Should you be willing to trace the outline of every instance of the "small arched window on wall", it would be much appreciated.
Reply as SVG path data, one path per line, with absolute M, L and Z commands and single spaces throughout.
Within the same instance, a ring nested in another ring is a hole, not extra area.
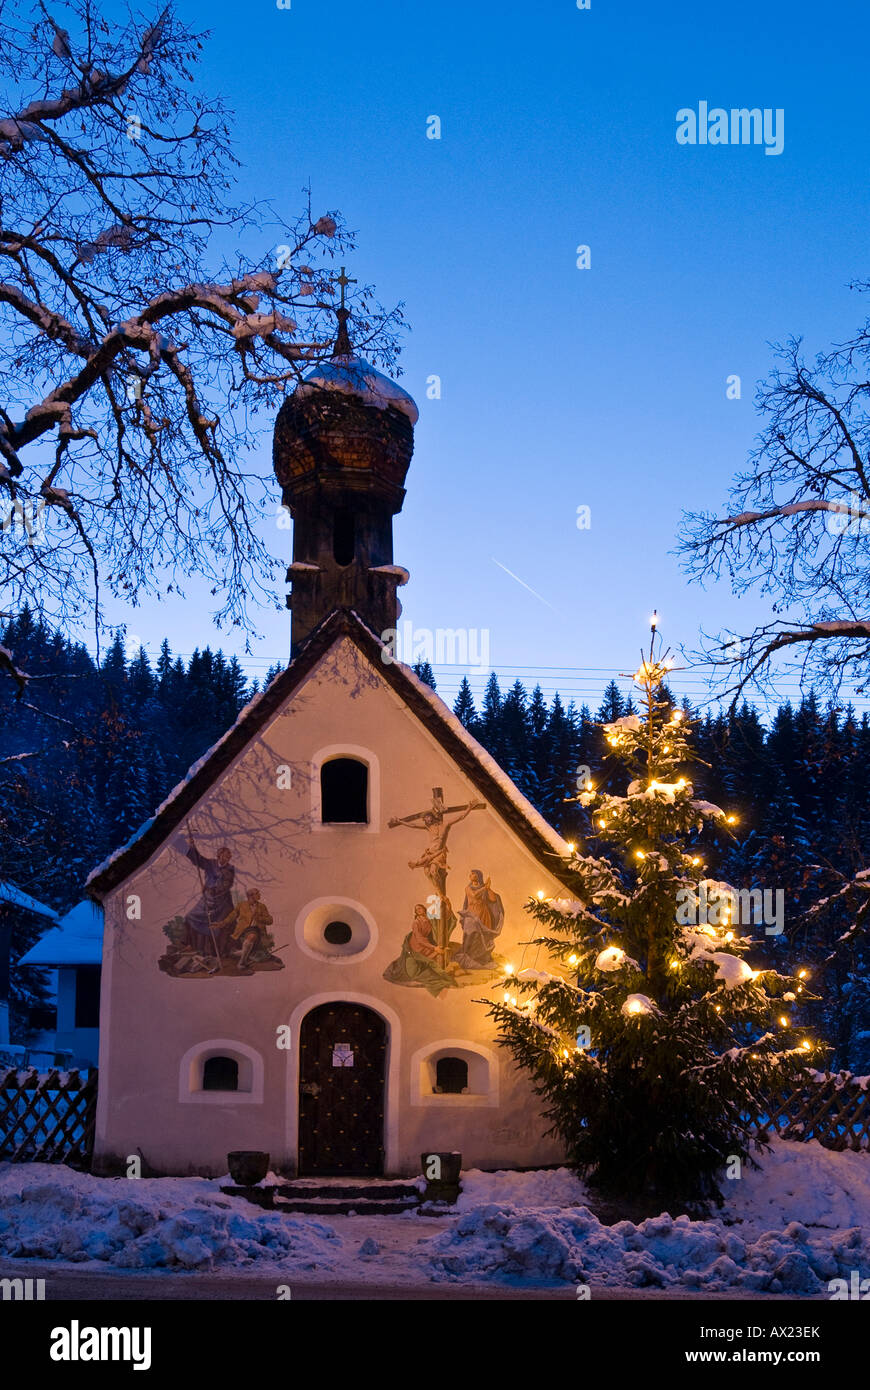
M 202 1073 L 202 1091 L 238 1091 L 239 1085 L 239 1065 L 236 1059 L 225 1056 L 211 1056 L 204 1061 Z
M 462 1094 L 468 1090 L 468 1062 L 462 1058 L 451 1056 L 445 1056 L 438 1059 L 436 1065 L 436 1083 L 434 1089 L 437 1094 Z
M 337 757 L 323 763 L 320 770 L 321 820 L 327 824 L 366 824 L 368 820 L 368 768 L 365 762 L 355 758 Z

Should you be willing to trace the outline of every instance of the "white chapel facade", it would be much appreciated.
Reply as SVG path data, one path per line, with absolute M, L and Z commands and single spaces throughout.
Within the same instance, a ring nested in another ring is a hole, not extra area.
M 135 838 L 92 874 L 87 889 L 105 911 L 95 1169 L 122 1172 L 130 1155 L 141 1155 L 148 1172 L 223 1174 L 229 1150 L 266 1150 L 273 1169 L 300 1176 L 414 1175 L 422 1153 L 460 1151 L 464 1167 L 531 1167 L 561 1159 L 528 1080 L 499 1045 L 484 1000 L 499 998 L 507 970 L 533 966 L 534 922 L 523 909 L 530 896 L 566 897 L 568 849 L 430 688 L 386 651 L 381 634 L 396 626 L 405 571 L 392 562 L 392 517 L 401 507 L 417 412 L 409 395 L 350 352 L 343 319 L 333 360 L 315 369 L 280 410 L 275 433 L 275 469 L 294 519 L 291 662 L 196 766 Z

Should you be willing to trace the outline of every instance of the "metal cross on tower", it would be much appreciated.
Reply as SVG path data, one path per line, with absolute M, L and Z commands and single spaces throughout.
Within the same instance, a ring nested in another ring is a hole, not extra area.
M 345 290 L 347 285 L 359 283 L 355 278 L 347 277 L 344 265 L 342 266 L 340 274 L 336 278 L 336 283 L 340 286 L 341 292 L 340 309 L 344 310 L 346 308 L 345 301 Z
M 358 283 L 356 279 L 347 276 L 344 265 L 342 265 L 340 275 L 336 277 L 336 282 L 340 287 L 341 296 L 339 307 L 335 310 L 339 325 L 337 336 L 333 352 L 333 356 L 351 356 L 352 350 L 347 329 L 347 322 L 349 315 L 345 300 L 345 290 L 348 285 Z

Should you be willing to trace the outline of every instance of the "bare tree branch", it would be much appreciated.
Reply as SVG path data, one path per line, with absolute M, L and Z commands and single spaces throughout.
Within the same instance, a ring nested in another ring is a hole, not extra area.
M 737 477 L 722 517 L 709 513 L 685 514 L 681 544 L 687 570 L 698 582 L 726 577 L 737 595 L 753 589 L 772 598 L 777 620 L 743 636 L 728 633 L 707 637 L 703 657 L 721 679 L 720 689 L 736 700 L 748 688 L 770 682 L 776 660 L 790 652 L 802 682 L 836 693 L 844 679 L 864 690 L 870 674 L 870 319 L 850 341 L 806 364 L 799 338 L 776 348 L 779 365 L 759 388 L 756 402 L 765 422 L 747 469 Z M 853 287 L 864 292 L 869 286 L 862 282 Z
M 135 603 L 147 592 L 182 592 L 186 575 L 207 578 L 218 622 L 251 625 L 250 603 L 276 601 L 269 582 L 275 565 L 257 525 L 276 504 L 272 474 L 251 461 L 251 449 L 309 363 L 330 353 L 335 331 L 332 261 L 354 246 L 339 214 L 313 215 L 309 193 L 301 213 L 287 220 L 267 205 L 237 205 L 231 200 L 235 161 L 226 111 L 191 81 L 203 39 L 180 22 L 171 4 L 111 27 L 92 0 L 72 0 L 52 8 L 22 0 L 0 0 L 0 356 L 0 578 L 6 608 L 30 604 L 54 623 L 91 613 L 99 626 L 100 589 Z M 382 366 L 393 367 L 403 311 L 380 309 L 370 286 L 361 286 L 351 303 L 353 340 Z M 231 261 L 216 248 L 225 229 L 245 250 Z

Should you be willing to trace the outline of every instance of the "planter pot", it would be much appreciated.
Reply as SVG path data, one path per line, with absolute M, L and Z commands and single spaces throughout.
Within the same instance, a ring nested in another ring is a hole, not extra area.
M 269 1152 L 255 1151 L 234 1151 L 227 1154 L 229 1173 L 235 1183 L 240 1186 L 253 1186 L 262 1181 L 268 1173 L 270 1156 Z

